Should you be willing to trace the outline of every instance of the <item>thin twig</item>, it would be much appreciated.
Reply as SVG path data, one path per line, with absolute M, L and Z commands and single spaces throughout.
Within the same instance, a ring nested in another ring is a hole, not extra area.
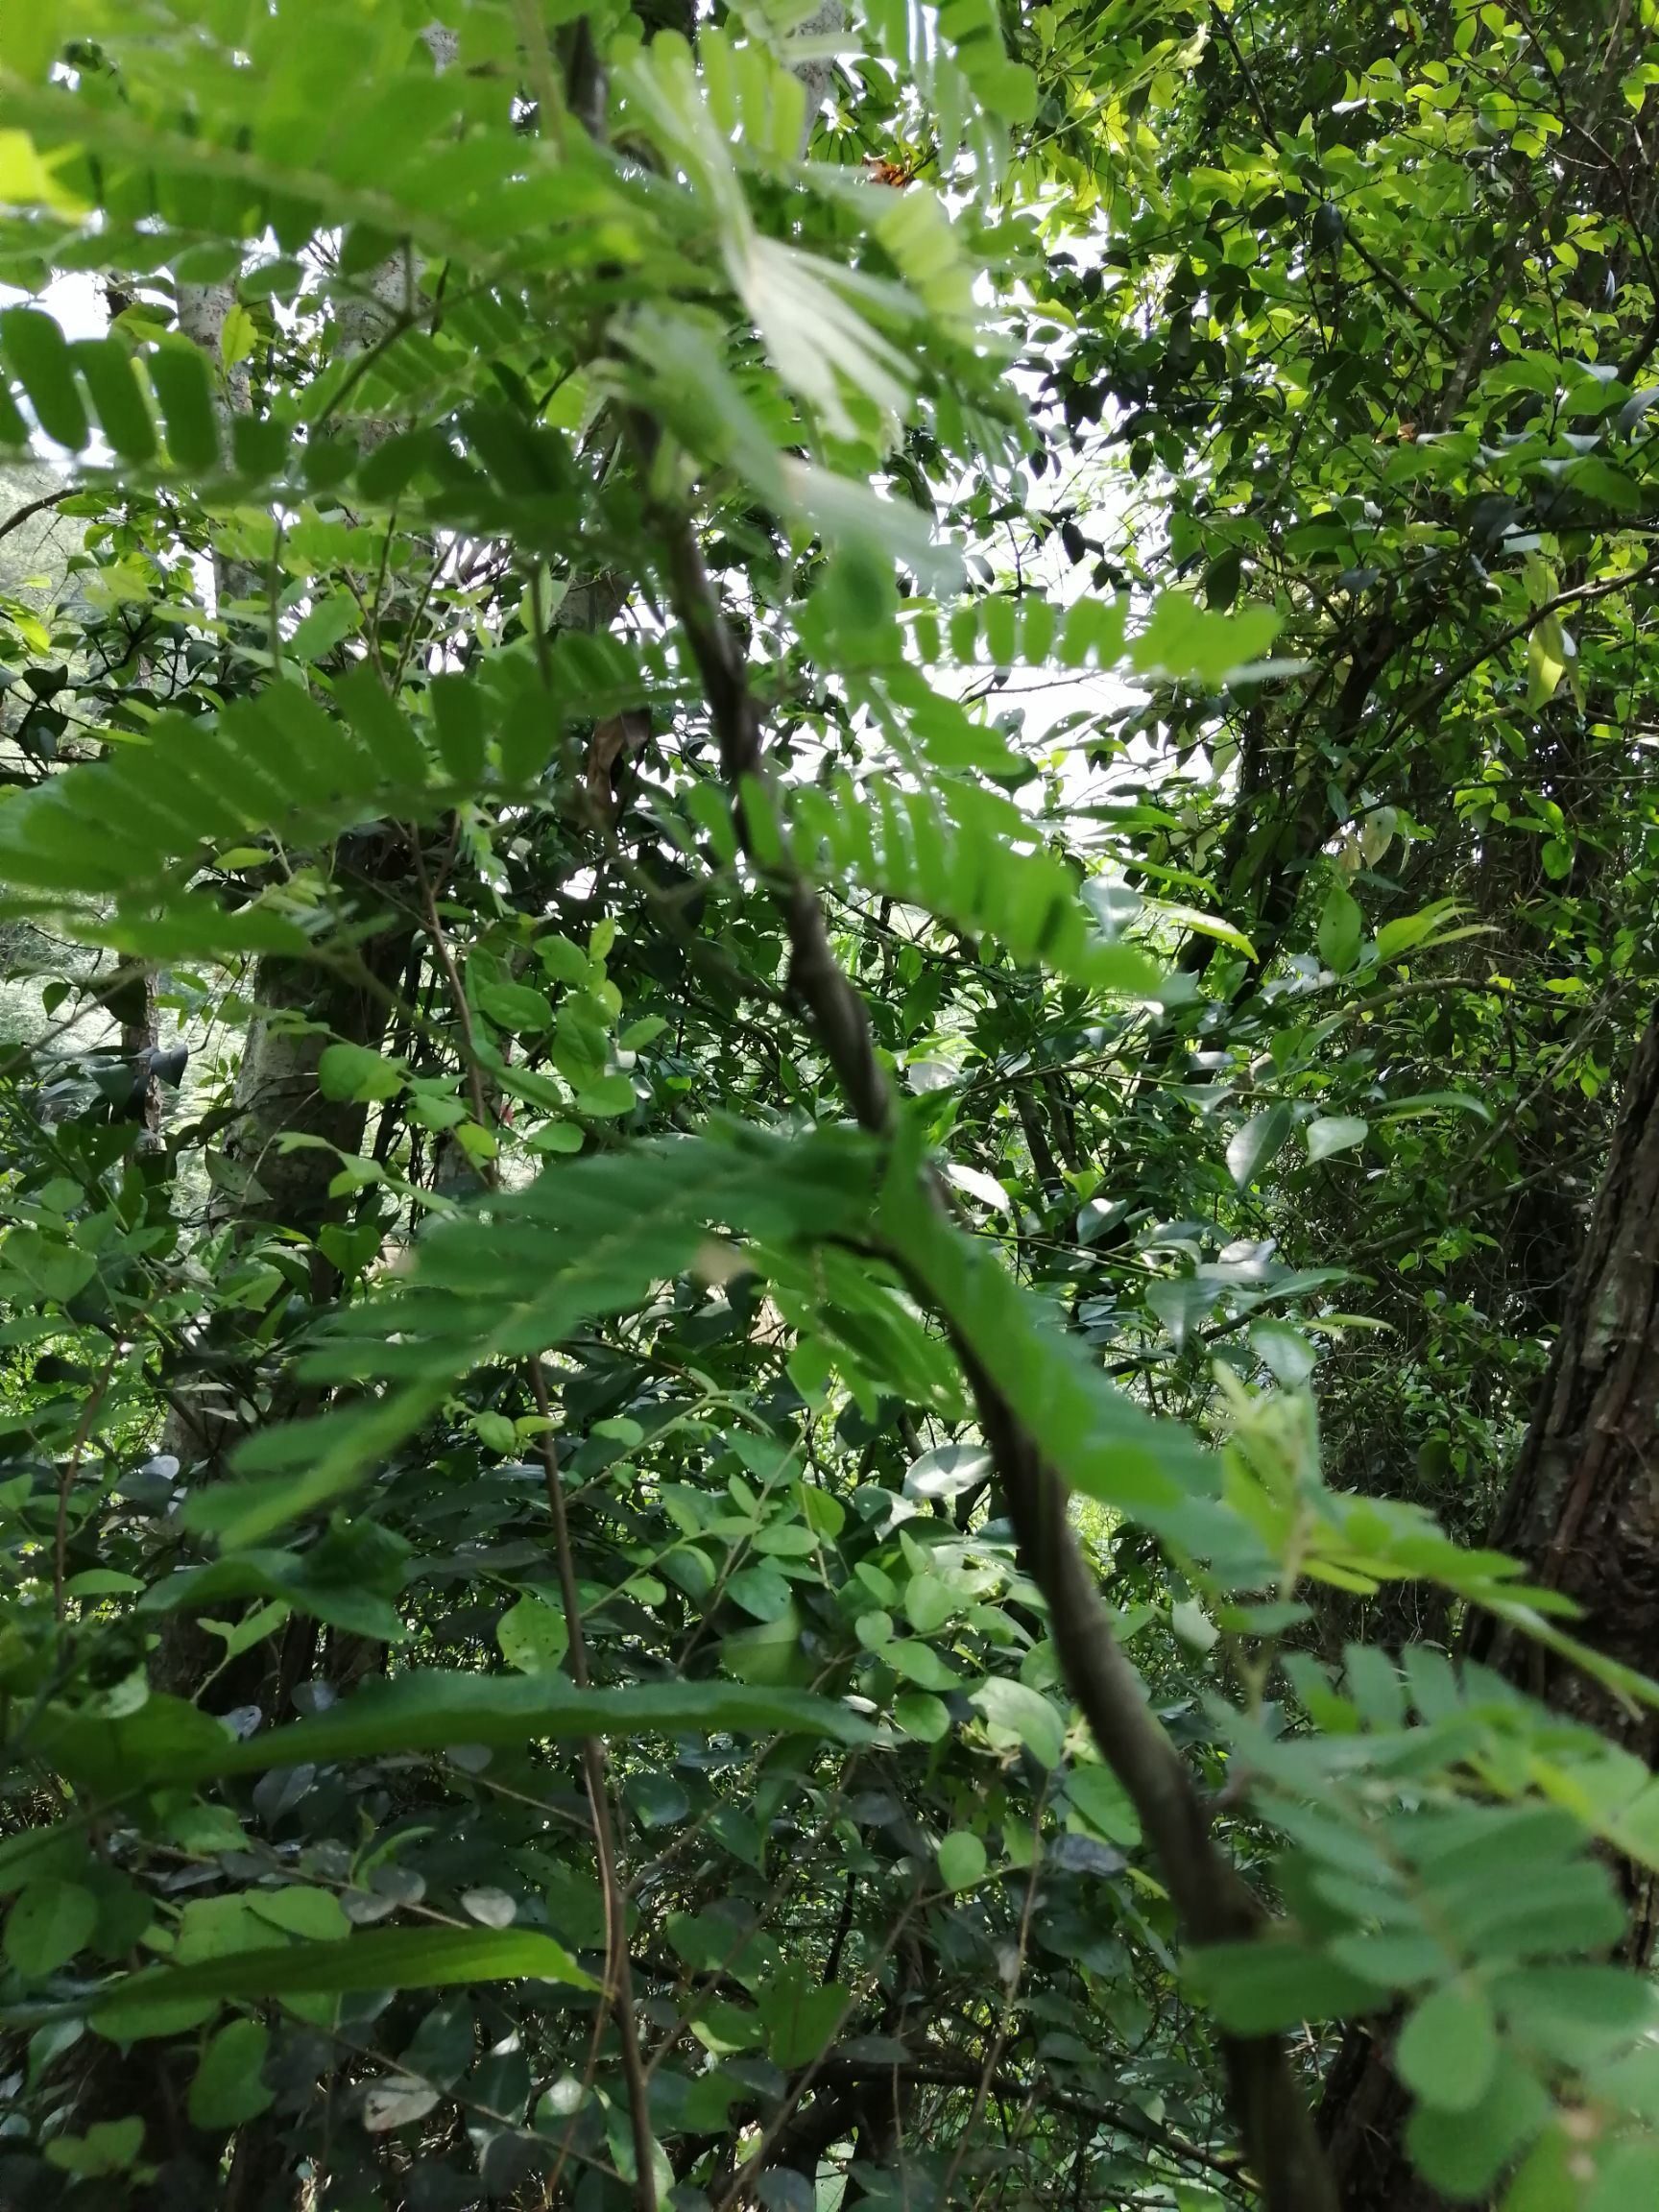
M 634 2200 L 638 2212 L 657 2212 L 655 2144 L 650 2123 L 648 2089 L 637 2035 L 627 1938 L 627 1893 L 611 1810 L 606 1750 L 599 1736 L 588 1735 L 581 1740 L 581 1761 L 593 1829 L 605 1915 L 607 1961 L 605 2001 L 614 2008 L 620 2038 L 623 2073 L 628 2088 L 635 2160 Z M 544 1370 L 538 1357 L 525 1360 L 525 1373 L 541 1425 L 537 1434 L 555 1542 L 556 1561 L 569 1641 L 568 1655 L 572 1681 L 584 1691 L 590 1683 L 581 1604 L 558 1458 L 552 1436 L 553 1417 Z M 488 1130 L 489 1116 L 471 1012 L 455 958 L 441 922 L 434 887 L 421 855 L 417 832 L 409 839 L 427 931 L 455 1009 L 474 1118 L 481 1130 Z M 486 1184 L 495 1182 L 494 1162 L 484 1162 Z
M 64 1617 L 68 1499 L 84 1455 L 86 1442 L 124 1349 L 119 1339 L 112 1343 L 109 1355 L 82 1409 L 67 1464 L 59 1477 L 55 1527 L 53 1568 L 55 1618 L 60 1624 Z
M 649 2117 L 649 2091 L 642 2059 L 634 2007 L 627 1924 L 627 1891 L 611 1815 L 607 1753 L 601 1737 L 589 1735 L 580 1743 L 584 1778 L 592 1819 L 604 1906 L 607 1946 L 607 1994 L 613 2004 L 620 2035 L 623 2075 L 627 2083 L 636 2168 L 635 2201 L 640 2212 L 656 2212 L 655 2146 Z M 552 1435 L 552 1415 L 544 1370 L 539 1358 L 525 1362 L 533 1396 L 542 1426 L 537 1438 L 554 1532 L 557 1568 L 569 1636 L 569 1670 L 577 1688 L 587 1690 L 589 1678 L 580 1599 L 557 1454 Z
M 1040 1847 L 1033 1851 L 1018 1929 L 1015 1969 L 1006 1983 L 998 2024 L 974 2087 L 969 2121 L 962 2129 L 939 2191 L 941 2201 L 951 2201 L 951 2189 L 962 2161 L 977 2130 L 992 2085 L 998 2074 L 1009 2038 L 1015 2005 L 1027 1961 L 1031 1924 L 1039 1890 L 1044 1856 Z M 1033 1829 L 1039 1829 L 1044 1801 L 1039 1799 Z

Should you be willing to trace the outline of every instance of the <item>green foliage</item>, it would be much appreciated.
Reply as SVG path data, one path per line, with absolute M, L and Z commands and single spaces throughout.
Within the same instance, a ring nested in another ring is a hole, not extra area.
M 1410 2104 L 1364 2184 L 1528 2212 L 1620 2212 L 1654 2198 L 1659 2090 L 1645 1956 L 1659 1853 L 1643 1543 L 1603 1463 L 1503 1497 L 1557 1336 L 1604 1376 L 1647 1371 L 1568 1290 L 1659 963 L 1648 699 L 1656 306 L 1644 112 L 1659 69 L 1645 12 L 1141 9 L 749 5 L 711 20 L 479 0 L 451 7 L 51 0 L 0 25 L 0 439 L 16 465 L 0 518 L 0 2198 L 377 2204 L 1152 2207 L 1300 2212 L 1226 2088 L 1276 2065 L 1311 2104 L 1350 2022 L 1364 2022 Z M 1009 1430 L 1053 1480 L 1124 1652 L 1154 1771 L 1085 1725 L 1057 1527 L 1032 1528 Z M 1207 1828 L 1262 1906 L 1198 1941 L 1180 1857 Z M 1650 1455 L 1639 1393 L 1596 1432 Z

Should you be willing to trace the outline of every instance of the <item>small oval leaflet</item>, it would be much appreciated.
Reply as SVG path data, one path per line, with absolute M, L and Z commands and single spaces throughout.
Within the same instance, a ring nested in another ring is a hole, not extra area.
M 525 1673 L 556 1670 L 563 1661 L 569 1646 L 568 1626 L 563 1611 L 536 1596 L 524 1595 L 501 1616 L 495 1633 L 503 1655 L 511 1666 Z
M 435 2107 L 439 2101 L 439 2092 L 426 2084 L 397 2077 L 370 2087 L 365 2094 L 363 2107 L 363 2126 L 369 2132 L 384 2132 L 421 2119 Z
M 503 1929 L 511 1925 L 517 1917 L 517 1903 L 504 1889 L 492 1886 L 485 1886 L 462 1891 L 461 1903 L 470 1917 L 487 1927 Z
M 945 1837 L 938 1845 L 937 1858 L 940 1879 L 946 1887 L 953 1891 L 968 1888 L 983 1879 L 987 1868 L 987 1854 L 982 1840 L 971 1832 L 959 1830 Z
M 933 1449 L 910 1463 L 904 1478 L 904 1495 L 931 1502 L 955 1500 L 990 1474 L 990 1455 L 980 1447 L 951 1444 Z
M 1414 2009 L 1400 2036 L 1395 2059 L 1402 2080 L 1425 2104 L 1441 2110 L 1464 2111 L 1478 2104 L 1488 2088 L 1498 2066 L 1499 2044 L 1491 2002 L 1483 1987 L 1469 1979 L 1443 1984 Z

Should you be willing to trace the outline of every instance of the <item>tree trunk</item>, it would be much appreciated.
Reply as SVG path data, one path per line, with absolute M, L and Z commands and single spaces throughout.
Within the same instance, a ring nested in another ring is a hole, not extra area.
M 1651 1673 L 1659 1651 L 1659 1490 L 1651 1474 L 1659 1433 L 1659 1015 L 1654 1011 L 1632 1064 L 1608 1161 L 1541 1397 L 1493 1530 L 1493 1544 L 1526 1560 L 1534 1581 L 1572 1597 L 1582 1610 L 1573 1631 L 1587 1645 L 1628 1666 Z M 1328 2080 L 1321 2121 L 1345 2212 L 1437 2212 L 1441 2200 L 1411 2175 L 1401 2143 L 1408 2104 L 1388 2063 L 1387 2031 L 1351 2030 Z M 1584 1723 L 1650 1765 L 1659 1753 L 1659 1715 L 1623 1702 L 1580 1671 L 1483 1616 L 1470 1625 L 1464 1648 L 1562 1714 Z M 1618 1956 L 1635 1967 L 1650 1964 L 1659 1924 L 1659 1885 L 1650 1872 L 1621 1863 L 1619 1874 L 1629 1907 L 1629 1923 Z
M 1659 1665 L 1659 1493 L 1652 1472 L 1659 1434 L 1659 1010 L 1654 1011 L 1632 1064 L 1612 1147 L 1540 1404 L 1493 1530 L 1493 1544 L 1527 1560 L 1534 1581 L 1573 1598 L 1582 1610 L 1573 1633 L 1605 1655 L 1647 1673 Z M 1482 1617 L 1467 1637 L 1467 1649 L 1559 1711 L 1651 1765 L 1659 1755 L 1659 1714 L 1626 1703 L 1572 1665 Z M 1635 1967 L 1650 1964 L 1659 1925 L 1659 1885 L 1650 1873 L 1622 1863 L 1621 1876 L 1632 1915 L 1620 1956 Z

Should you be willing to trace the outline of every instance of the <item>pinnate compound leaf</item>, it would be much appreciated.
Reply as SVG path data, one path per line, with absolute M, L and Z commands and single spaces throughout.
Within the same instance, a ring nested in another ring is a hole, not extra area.
M 1101 994 L 1146 998 L 1158 989 L 1159 967 L 1145 949 L 1104 938 L 1070 870 L 1052 853 L 1036 848 L 1029 823 L 1005 797 L 953 782 L 937 790 L 904 792 L 878 784 L 861 790 L 843 775 L 828 790 L 808 786 L 792 794 L 790 832 L 797 864 L 807 873 L 836 885 L 854 879 L 876 893 L 933 912 L 968 935 L 996 938 L 1020 966 L 1038 966 Z M 764 797 L 745 797 L 751 827 L 763 809 L 774 839 L 781 836 Z M 974 1192 L 993 1205 L 1007 1203 L 981 1184 Z
M 383 817 L 424 819 L 445 803 L 441 785 L 428 789 L 424 762 L 411 740 L 401 759 L 389 761 L 364 741 L 354 725 L 329 718 L 293 685 L 279 685 L 258 698 L 232 702 L 210 731 L 181 712 L 159 713 L 138 742 L 121 745 L 103 759 L 78 762 L 13 799 L 0 813 L 0 888 L 39 891 L 78 916 L 78 926 L 94 939 L 119 946 L 133 937 L 140 909 L 159 897 L 165 911 L 139 931 L 157 954 L 168 946 L 221 956 L 240 942 L 264 949 L 304 950 L 304 933 L 260 903 L 228 917 L 216 901 L 193 900 L 172 880 L 178 868 L 207 846 L 228 847 L 274 830 L 298 845 L 320 844 L 359 824 Z M 197 349 L 187 345 L 152 357 L 179 364 L 187 379 L 203 372 Z M 84 902 L 109 893 L 118 899 L 113 912 L 93 913 Z M 206 439 L 218 442 L 210 405 L 204 404 Z
M 236 1450 L 233 1464 L 241 1479 L 204 1486 L 185 1503 L 184 1522 L 232 1549 L 252 1545 L 343 1496 L 443 1402 L 451 1380 L 489 1357 L 522 1357 L 562 1341 L 580 1324 L 643 1301 L 654 1283 L 694 1266 L 715 1221 L 761 1238 L 830 1234 L 855 1225 L 870 1208 L 872 1152 L 864 1141 L 831 1129 L 793 1143 L 752 1129 L 733 1129 L 728 1141 L 667 1140 L 551 1168 L 523 1190 L 493 1193 L 471 1213 L 445 1218 L 420 1245 L 410 1286 L 343 1310 L 304 1367 L 314 1379 L 359 1381 L 377 1374 L 402 1384 L 375 1401 L 257 1431 Z
M 925 1296 L 1023 1424 L 1054 1468 L 1072 1487 L 1158 1529 L 1185 1529 L 1195 1550 L 1208 1550 L 1230 1534 L 1229 1522 L 1218 1502 L 1219 1471 L 1183 1426 L 1153 1417 L 1117 1392 L 1041 1301 L 1015 1282 L 994 1257 L 980 1252 L 931 1207 L 905 1163 L 897 1158 L 881 1199 L 880 1217 L 885 1236 Z
M 184 1527 L 214 1536 L 227 1552 L 257 1545 L 291 1523 L 330 1505 L 357 1485 L 374 1460 L 395 1449 L 445 1399 L 449 1376 L 439 1371 L 363 1405 L 347 1406 L 312 1419 L 297 1420 L 255 1431 L 234 1453 L 232 1464 L 240 1479 L 216 1482 L 197 1489 L 185 1501 L 180 1516 Z

